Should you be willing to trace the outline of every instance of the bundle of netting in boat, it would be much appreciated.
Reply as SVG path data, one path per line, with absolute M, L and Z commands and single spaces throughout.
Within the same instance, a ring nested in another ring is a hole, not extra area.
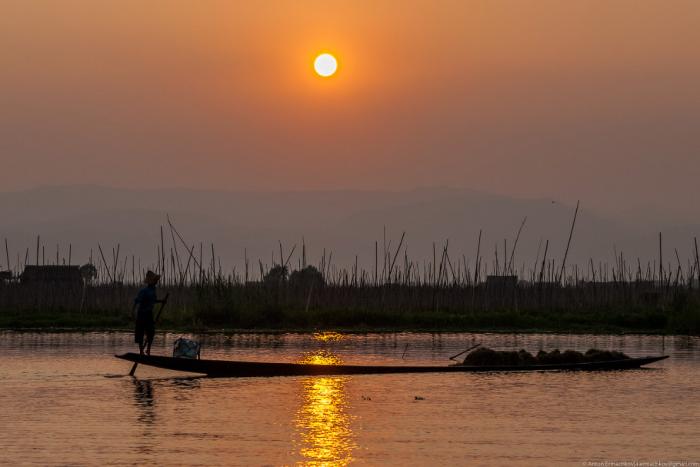
M 524 365 L 581 363 L 610 361 L 628 359 L 630 357 L 621 352 L 595 349 L 590 349 L 584 353 L 572 350 L 566 350 L 562 353 L 558 348 L 548 352 L 541 350 L 535 355 L 523 349 L 516 351 L 499 351 L 483 347 L 475 350 L 468 354 L 464 360 L 463 365 L 478 366 L 513 366 Z

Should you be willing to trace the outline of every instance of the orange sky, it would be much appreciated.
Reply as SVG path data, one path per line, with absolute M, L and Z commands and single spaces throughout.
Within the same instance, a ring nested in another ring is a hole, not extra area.
M 700 3 L 694 0 L 326 1 L 273 1 L 261 2 L 150 0 L 4 0 L 0 22 L 0 184 L 4 190 L 47 184 L 94 183 L 129 187 L 168 186 L 233 189 L 402 188 L 431 185 L 451 185 L 507 194 L 583 200 L 596 207 L 611 204 L 622 209 L 651 202 L 691 213 L 700 175 Z M 338 76 L 325 81 L 312 74 L 313 55 L 325 49 L 337 53 L 341 68 Z

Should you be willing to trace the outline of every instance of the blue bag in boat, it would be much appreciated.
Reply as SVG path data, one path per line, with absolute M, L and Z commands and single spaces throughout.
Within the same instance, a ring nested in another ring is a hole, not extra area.
M 200 359 L 200 353 L 201 345 L 196 341 L 180 337 L 174 343 L 173 353 L 173 357 L 177 358 L 181 358 Z

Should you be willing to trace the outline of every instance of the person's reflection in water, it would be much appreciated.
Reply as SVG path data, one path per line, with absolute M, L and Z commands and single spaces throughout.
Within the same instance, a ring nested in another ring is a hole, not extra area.
M 297 411 L 296 425 L 301 442 L 300 453 L 306 465 L 348 465 L 352 460 L 352 451 L 355 447 L 354 436 L 351 427 L 351 415 L 347 412 L 348 404 L 345 386 L 347 382 L 347 377 L 311 377 L 303 380 L 303 402 L 301 408 Z M 320 364 L 337 364 L 341 363 L 339 358 L 326 351 L 319 351 L 305 356 L 301 361 L 305 363 Z
M 154 450 L 155 437 L 153 431 L 153 426 L 156 422 L 156 412 L 153 383 L 149 380 L 140 380 L 133 377 L 134 393 L 134 404 L 138 411 L 137 422 L 143 429 L 141 434 L 134 446 L 135 451 L 141 455 L 149 457 L 153 454 Z M 143 458 L 143 464 L 149 464 L 153 462 Z
M 138 421 L 143 424 L 150 425 L 154 424 L 156 419 L 154 404 L 153 389 L 152 381 L 146 380 L 133 379 L 135 392 L 134 393 L 135 406 L 139 409 Z

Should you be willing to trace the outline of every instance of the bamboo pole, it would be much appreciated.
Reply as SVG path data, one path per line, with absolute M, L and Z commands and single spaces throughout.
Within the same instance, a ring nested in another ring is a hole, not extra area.
M 391 282 L 393 269 L 397 258 L 404 240 L 406 232 L 404 230 L 401 237 L 400 242 L 395 253 L 389 269 L 388 278 L 389 282 Z
M 542 263 L 540 271 L 539 280 L 540 286 L 542 283 L 544 275 L 547 256 L 548 249 L 548 245 L 549 241 L 547 240 L 546 240 Z
M 536 273 L 539 262 L 539 259 L 541 251 L 542 242 L 542 238 L 540 237 L 536 254 L 536 256 L 532 269 L 530 280 L 533 284 L 536 280 Z
M 482 233 L 482 231 L 480 228 L 478 239 L 477 249 L 475 262 L 474 285 L 475 286 L 477 285 L 479 280 L 480 264 L 480 249 Z
M 663 262 L 662 239 L 662 234 L 663 233 L 659 232 L 659 282 L 662 286 L 664 281 Z
M 5 246 L 6 254 L 7 268 L 9 272 L 11 270 L 10 259 L 9 251 L 8 242 L 7 238 L 5 238 Z
M 577 201 L 577 203 L 570 231 L 564 256 L 560 273 L 558 278 L 558 282 L 561 282 L 565 269 L 566 262 L 572 238 L 577 217 L 579 210 L 580 201 Z
M 165 279 L 165 259 L 164 242 L 164 238 L 163 227 L 161 224 L 160 229 L 160 260 L 158 265 L 160 268 L 160 273 Z
M 104 256 L 103 251 L 100 244 L 98 242 L 98 248 L 104 265 L 110 280 L 110 282 L 113 282 L 114 281 L 109 270 L 106 260 Z
M 374 281 L 374 286 L 378 286 L 378 243 L 379 242 L 375 241 L 375 251 L 374 272 L 374 278 L 373 283 Z
M 290 261 L 296 248 L 296 244 L 294 244 L 286 260 L 285 262 L 284 260 L 283 267 L 286 268 L 287 268 Z M 281 246 L 281 243 L 280 244 Z

